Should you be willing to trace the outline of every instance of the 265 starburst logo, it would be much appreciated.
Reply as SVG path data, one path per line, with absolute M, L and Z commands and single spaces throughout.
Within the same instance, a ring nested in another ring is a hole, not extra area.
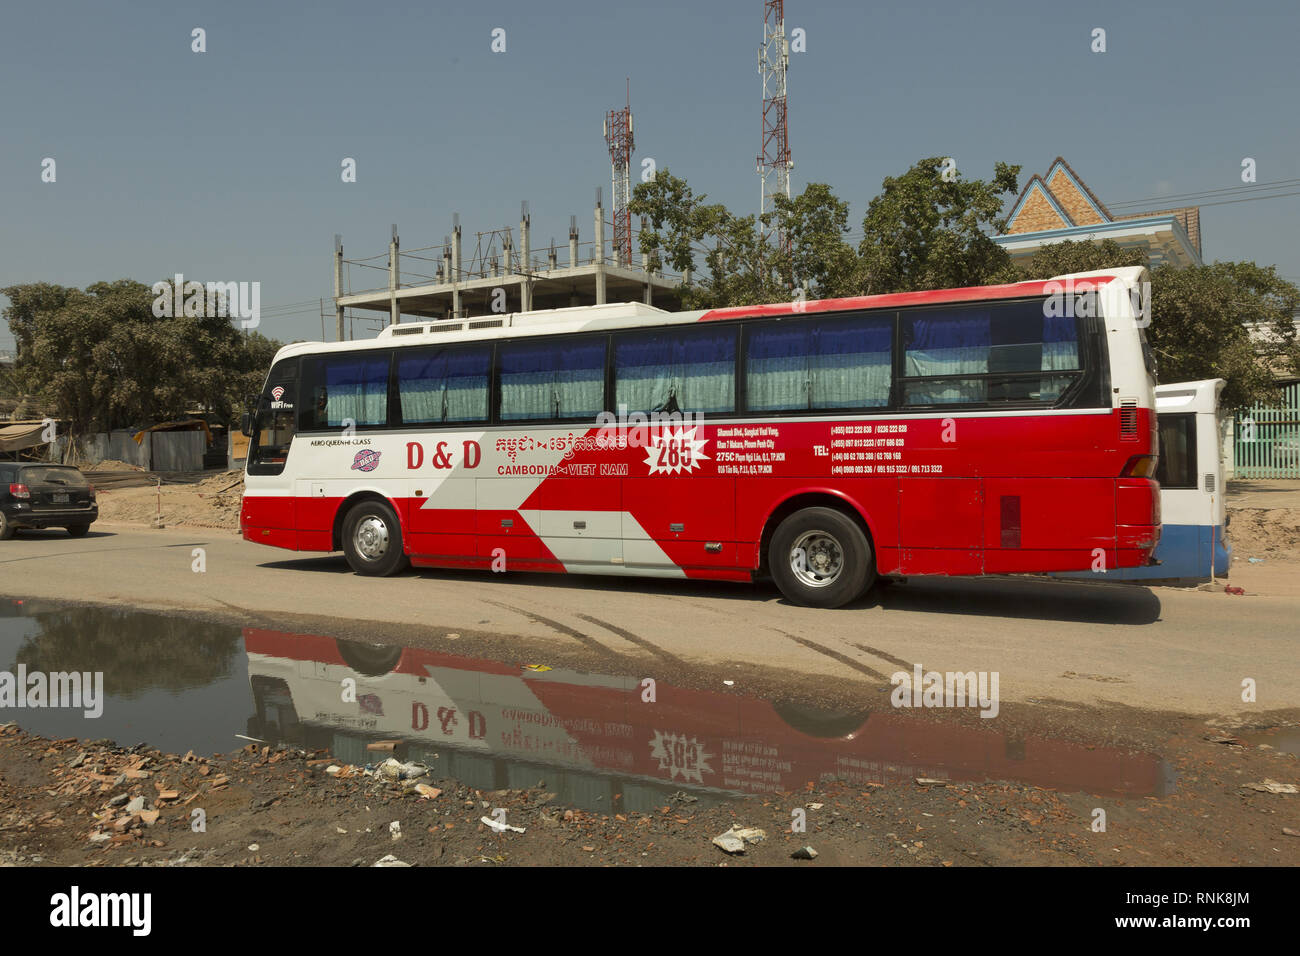
M 688 782 L 703 783 L 703 773 L 714 773 L 708 762 L 714 756 L 705 752 L 703 745 L 697 738 L 684 735 L 669 734 L 656 730 L 650 743 L 652 759 L 658 760 L 660 771 L 668 771 L 671 781 L 679 777 Z
M 699 464 L 700 460 L 710 458 L 702 451 L 708 439 L 696 437 L 697 428 L 688 429 L 665 429 L 653 437 L 646 450 L 646 463 L 649 467 L 649 474 L 654 475 L 659 473 L 674 474 L 693 471 Z

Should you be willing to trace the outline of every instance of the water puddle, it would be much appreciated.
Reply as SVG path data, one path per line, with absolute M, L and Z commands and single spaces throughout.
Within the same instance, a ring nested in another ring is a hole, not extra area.
M 1288 728 L 1274 731 L 1242 733 L 1237 735 L 1242 740 L 1252 746 L 1266 745 L 1279 752 L 1296 756 L 1300 756 L 1300 728 Z
M 1170 793 L 1175 782 L 1171 767 L 1156 755 L 920 720 L 889 708 L 837 712 L 794 701 L 773 701 L 734 690 L 694 690 L 657 683 L 654 703 L 644 701 L 640 677 L 547 669 L 422 649 L 365 645 L 329 637 L 214 624 L 167 614 L 0 601 L 0 670 L 103 672 L 105 700 L 98 719 L 72 708 L 1 708 L 0 718 L 47 737 L 110 738 L 125 746 L 144 741 L 167 752 L 228 753 L 252 740 L 328 751 L 340 761 L 363 765 L 384 757 L 365 749 L 373 740 L 398 740 L 397 757 L 427 763 L 435 775 L 485 790 L 535 787 L 542 780 L 561 802 L 586 809 L 647 812 L 681 790 L 708 804 L 744 795 L 797 790 L 829 776 L 857 786 L 934 777 L 962 781 L 1008 780 L 1067 791 L 1137 796 Z

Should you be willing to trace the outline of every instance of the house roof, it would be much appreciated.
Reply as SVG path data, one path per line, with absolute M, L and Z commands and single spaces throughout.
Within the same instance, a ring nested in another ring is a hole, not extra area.
M 1033 175 L 1025 184 L 1008 214 L 1006 230 L 994 239 L 1021 257 L 1031 253 L 1033 248 L 1068 239 L 1115 238 L 1123 244 L 1149 245 L 1154 261 L 1162 259 L 1178 245 L 1186 246 L 1186 251 L 1171 258 L 1184 264 L 1199 262 L 1201 254 L 1201 231 L 1197 206 L 1114 215 L 1063 157 L 1057 156 L 1043 176 Z M 1145 226 L 1172 221 L 1183 236 L 1154 238 L 1154 234 Z M 1118 223 L 1134 223 L 1134 229 L 1116 228 Z

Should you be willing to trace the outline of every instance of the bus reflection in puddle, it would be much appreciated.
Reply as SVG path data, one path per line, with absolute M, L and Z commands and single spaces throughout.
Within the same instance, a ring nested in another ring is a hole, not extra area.
M 707 805 L 743 795 L 794 791 L 829 777 L 856 786 L 910 782 L 919 776 L 964 781 L 1006 780 L 1059 790 L 1130 796 L 1163 795 L 1173 788 L 1172 768 L 1156 755 L 1031 736 L 1016 738 L 996 731 L 911 717 L 889 709 L 834 711 L 796 702 L 773 702 L 735 692 L 690 690 L 656 681 L 654 702 L 645 702 L 639 678 L 547 670 L 420 649 L 360 644 L 327 637 L 245 628 L 244 635 L 256 713 L 249 721 L 248 735 L 271 742 L 327 751 L 339 761 L 365 765 L 377 759 L 365 746 L 374 740 L 399 740 L 398 757 L 428 764 L 435 778 L 450 778 L 481 791 L 545 786 L 562 803 L 606 812 L 651 811 L 681 790 Z

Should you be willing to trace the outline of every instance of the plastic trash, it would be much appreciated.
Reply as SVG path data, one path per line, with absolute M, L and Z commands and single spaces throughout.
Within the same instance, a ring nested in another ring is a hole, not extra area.
M 376 769 L 378 774 L 387 779 L 397 781 L 416 778 L 429 774 L 429 767 L 413 762 L 404 763 L 391 757 L 379 764 Z
M 526 833 L 526 828 L 511 826 L 493 817 L 485 816 L 481 817 L 480 822 L 499 833 L 508 831 L 518 833 Z

